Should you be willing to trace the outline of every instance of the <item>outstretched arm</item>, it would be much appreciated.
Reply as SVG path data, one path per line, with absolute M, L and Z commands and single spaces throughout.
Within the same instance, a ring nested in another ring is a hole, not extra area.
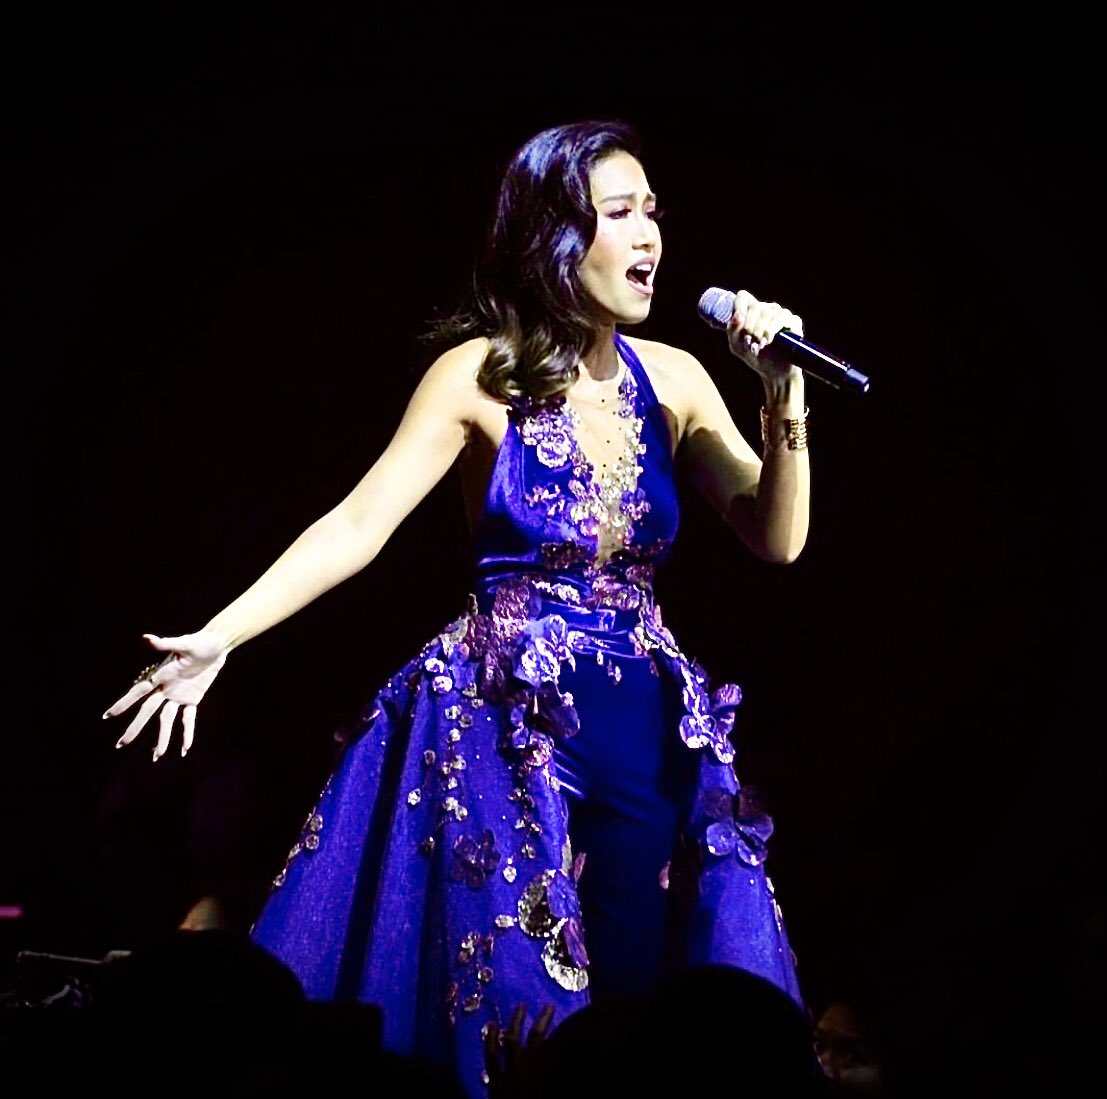
M 760 375 L 765 391 L 766 440 L 760 458 L 740 434 L 710 376 L 696 360 L 687 356 L 685 448 L 694 483 L 742 540 L 756 555 L 769 562 L 788 563 L 796 559 L 806 542 L 809 517 L 810 473 L 807 449 L 789 449 L 784 421 L 804 418 L 804 381 L 800 370 L 778 360 L 765 347 L 784 326 L 802 336 L 802 320 L 774 303 L 761 303 L 745 292 L 739 294 L 728 335 L 732 352 Z
M 467 344 L 446 353 L 429 370 L 417 388 L 397 430 L 385 451 L 347 497 L 305 530 L 252 586 L 209 621 L 204 628 L 228 651 L 268 629 L 366 566 L 380 551 L 402 521 L 448 471 L 465 443 L 476 368 L 473 345 Z
M 442 355 L 421 380 L 389 445 L 347 497 L 306 529 L 257 581 L 195 633 L 169 639 L 145 635 L 153 647 L 171 656 L 134 684 L 103 716 L 117 716 L 142 698 L 142 704 L 117 746 L 131 742 L 160 707 L 160 737 L 154 759 L 167 748 L 176 714 L 181 710 L 185 752 L 191 744 L 196 707 L 232 649 L 275 625 L 366 566 L 377 555 L 395 529 L 449 469 L 465 444 L 477 393 L 475 378 L 485 342 L 475 339 Z

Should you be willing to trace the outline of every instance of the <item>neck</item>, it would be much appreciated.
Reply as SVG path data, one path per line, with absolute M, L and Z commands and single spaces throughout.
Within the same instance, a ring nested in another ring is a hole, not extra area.
M 596 332 L 592 342 L 582 358 L 583 367 L 582 374 L 586 373 L 591 380 L 598 382 L 610 380 L 618 375 L 620 368 L 620 360 L 614 344 L 615 326 L 612 322 L 601 326 Z

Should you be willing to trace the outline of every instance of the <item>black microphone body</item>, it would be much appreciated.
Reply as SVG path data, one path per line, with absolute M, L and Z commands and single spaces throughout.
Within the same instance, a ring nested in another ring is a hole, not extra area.
M 807 373 L 835 387 L 863 393 L 869 389 L 869 378 L 846 362 L 838 359 L 787 329 L 783 329 L 776 334 L 770 345 L 783 358 Z M 702 319 L 712 327 L 726 330 L 733 316 L 736 295 L 729 291 L 713 287 L 702 293 L 698 305 L 698 311 Z

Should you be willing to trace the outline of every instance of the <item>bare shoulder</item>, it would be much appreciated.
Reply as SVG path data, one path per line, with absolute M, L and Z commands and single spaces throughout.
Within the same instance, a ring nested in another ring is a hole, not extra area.
M 474 395 L 477 389 L 476 377 L 487 350 L 488 342 L 485 337 L 477 337 L 449 348 L 436 358 L 424 375 L 423 384 L 429 384 L 435 387 L 443 387 L 460 392 L 472 388 Z
M 429 401 L 448 406 L 458 418 L 470 421 L 480 416 L 483 406 L 489 399 L 477 384 L 477 376 L 488 346 L 488 340 L 482 337 L 468 340 L 448 349 L 438 356 L 425 372 L 418 385 L 414 399 L 419 402 Z
M 632 337 L 624 337 L 641 360 L 660 402 L 683 416 L 694 396 L 706 384 L 710 384 L 710 379 L 704 367 L 696 357 L 683 349 L 664 343 Z
M 462 424 L 470 442 L 484 440 L 494 449 L 498 446 L 506 431 L 508 419 L 508 405 L 493 397 L 478 384 L 477 378 L 489 346 L 488 338 L 478 337 L 449 348 L 431 364 L 419 385 L 415 398 L 426 407 L 433 407 L 439 415 L 444 412 L 453 420 Z
M 690 376 L 706 375 L 706 371 L 698 359 L 690 353 L 681 348 L 660 342 L 633 337 L 624 337 L 638 355 L 646 369 L 653 383 L 655 375 L 665 381 L 672 380 L 675 384 L 679 384 Z

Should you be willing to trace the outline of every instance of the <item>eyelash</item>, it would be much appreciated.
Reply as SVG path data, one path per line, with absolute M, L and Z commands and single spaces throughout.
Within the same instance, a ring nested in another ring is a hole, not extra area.
M 654 221 L 660 220 L 664 214 L 664 209 L 656 208 L 646 213 L 646 217 Z M 616 211 L 609 215 L 613 218 L 622 218 L 632 212 L 629 208 Z

